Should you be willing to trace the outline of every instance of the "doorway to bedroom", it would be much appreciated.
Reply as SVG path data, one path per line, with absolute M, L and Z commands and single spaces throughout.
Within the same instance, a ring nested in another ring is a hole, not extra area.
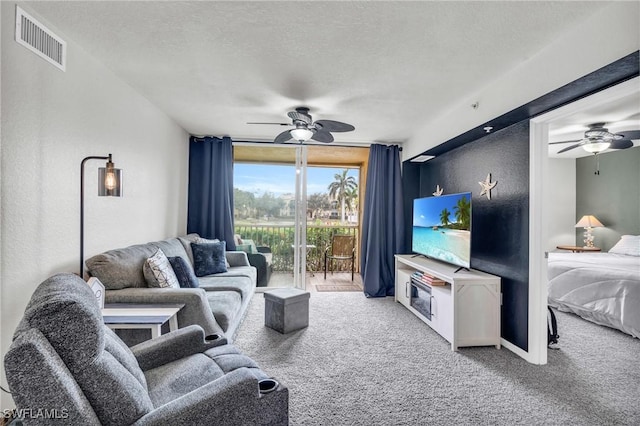
M 242 244 L 240 249 L 264 253 L 248 256 L 268 258 L 267 277 L 258 277 L 259 291 L 264 288 L 289 287 L 293 286 L 311 291 L 363 291 L 359 270 L 359 237 L 368 152 L 368 148 L 352 147 L 296 146 L 269 146 L 243 143 L 234 146 L 234 232 L 244 242 L 251 243 L 253 248 Z M 353 244 L 353 259 L 330 262 L 335 235 L 347 237 Z M 327 254 L 327 273 L 325 278 L 325 254 Z
M 605 269 L 604 260 L 625 234 L 639 235 L 640 231 L 640 193 L 637 188 L 640 159 L 640 142 L 636 136 L 628 143 L 605 146 L 608 141 L 591 140 L 584 134 L 599 123 L 614 135 L 640 129 L 640 78 L 636 77 L 531 120 L 531 182 L 531 215 L 530 282 L 542 283 L 531 287 L 530 299 L 536 302 L 537 321 L 530 321 L 530 334 L 533 326 L 538 343 L 540 359 L 547 361 L 546 340 L 546 309 L 548 304 L 562 310 L 574 313 L 603 325 L 602 317 L 612 319 L 606 325 L 632 335 L 636 333 L 640 337 L 640 323 L 633 325 L 628 322 L 634 317 L 625 311 L 624 302 L 619 296 L 629 293 L 628 289 L 616 288 L 611 274 L 578 278 L 579 269 L 571 269 L 573 264 L 580 264 L 583 270 L 589 269 L 587 265 L 592 257 L 596 263 L 590 270 L 600 273 Z M 564 351 L 561 322 L 559 326 L 560 346 Z M 603 142 L 602 146 L 588 146 L 589 152 L 582 145 Z M 593 285 L 578 286 L 576 282 L 587 283 L 594 280 Z M 608 284 L 599 290 L 596 282 Z M 570 282 L 565 281 L 572 276 L 576 279 Z

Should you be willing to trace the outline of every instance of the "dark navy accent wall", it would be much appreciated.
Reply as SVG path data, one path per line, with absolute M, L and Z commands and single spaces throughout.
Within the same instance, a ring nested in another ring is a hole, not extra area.
M 413 193 L 405 192 L 407 198 L 413 198 L 431 196 L 438 184 L 443 188 L 445 194 L 472 191 L 472 218 L 471 267 L 501 277 L 503 298 L 502 313 L 502 337 L 526 351 L 528 350 L 529 232 L 529 121 L 526 120 L 466 144 L 419 165 L 419 185 L 414 185 L 416 177 L 415 163 L 405 162 L 405 186 L 413 188 Z M 492 181 L 497 181 L 490 200 L 480 195 L 481 187 L 478 182 L 484 180 L 489 172 L 492 176 Z M 410 203 L 406 221 L 411 225 L 412 207 Z

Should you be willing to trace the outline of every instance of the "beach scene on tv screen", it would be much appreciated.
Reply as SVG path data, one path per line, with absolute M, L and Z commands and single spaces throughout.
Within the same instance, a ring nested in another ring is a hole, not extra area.
M 423 198 L 414 200 L 413 235 L 412 250 L 416 253 L 464 267 L 470 267 L 470 237 L 471 215 L 471 193 L 463 193 L 434 197 Z

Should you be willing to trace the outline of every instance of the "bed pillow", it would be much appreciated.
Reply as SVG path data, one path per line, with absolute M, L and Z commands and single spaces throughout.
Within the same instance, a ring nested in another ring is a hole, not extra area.
M 225 272 L 227 272 L 227 268 L 225 262 L 225 252 L 226 244 L 224 240 L 216 243 L 191 243 L 194 259 L 194 267 L 195 275 L 198 277 Z
M 621 254 L 625 255 L 634 256 L 640 256 L 640 235 L 623 235 L 619 241 L 609 250 L 609 253 Z

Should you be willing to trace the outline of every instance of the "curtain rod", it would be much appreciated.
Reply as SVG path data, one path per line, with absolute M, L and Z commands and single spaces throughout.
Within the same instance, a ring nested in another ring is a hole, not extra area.
M 256 140 L 252 141 L 246 140 L 238 140 L 232 139 L 233 144 L 267 144 L 275 146 L 296 146 L 299 144 L 285 143 L 281 143 L 277 144 L 272 141 L 268 141 Z M 325 143 L 313 143 L 301 144 L 299 145 L 314 146 L 327 146 L 336 147 L 359 148 L 367 148 L 370 146 L 368 145 L 355 144 L 351 145 L 345 144 Z M 394 145 L 398 145 L 399 151 L 402 151 L 402 146 L 398 143 L 383 143 L 373 142 L 370 144 Z M 190 135 L 198 142 L 203 142 L 205 138 L 210 136 L 196 136 Z

